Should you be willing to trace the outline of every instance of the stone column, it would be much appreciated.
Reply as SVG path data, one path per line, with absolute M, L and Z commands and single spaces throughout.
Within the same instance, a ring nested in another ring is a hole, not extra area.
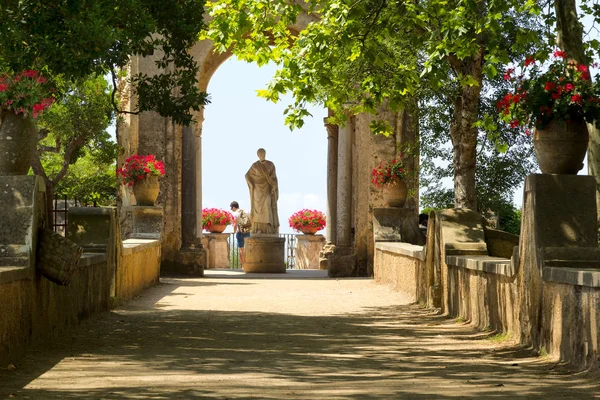
M 350 247 L 352 242 L 351 229 L 352 195 L 352 142 L 354 123 L 354 119 L 350 118 L 345 126 L 339 128 L 337 164 L 337 208 L 336 213 L 337 217 L 336 236 L 336 246 L 341 247 Z
M 328 245 L 335 244 L 337 239 L 337 203 L 338 151 L 338 133 L 339 127 L 336 125 L 325 123 L 328 140 L 327 169 L 327 203 L 326 208 L 327 224 L 325 230 L 325 234 Z
M 197 167 L 197 145 L 196 137 L 191 126 L 184 126 L 182 129 L 182 215 L 181 223 L 182 237 L 182 248 L 187 249 L 196 247 L 197 242 L 199 244 L 197 233 L 197 173 L 196 175 Z
M 296 235 L 296 269 L 320 269 L 319 254 L 323 248 L 325 241 L 324 235 Z

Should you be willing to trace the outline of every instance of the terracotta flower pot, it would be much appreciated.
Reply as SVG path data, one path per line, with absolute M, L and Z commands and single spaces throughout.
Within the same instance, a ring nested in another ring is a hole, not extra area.
M 399 208 L 403 207 L 405 205 L 407 197 L 407 192 L 408 192 L 406 183 L 401 179 L 396 178 L 383 186 L 383 198 L 386 203 L 388 207 Z
M 589 139 L 589 135 L 587 127 L 584 121 L 572 121 L 570 124 L 565 121 L 553 121 L 542 129 L 535 129 L 534 133 L 533 142 L 535 154 L 538 161 L 541 172 L 545 174 L 575 174 L 583 168 L 583 161 L 587 151 Z
M 211 233 L 221 233 L 226 229 L 227 225 L 213 225 L 209 228 L 206 229 Z
M 4 110 L 0 112 L 0 176 L 13 175 L 26 175 L 31 165 L 31 159 L 36 147 L 37 139 L 37 133 L 35 125 L 31 118 L 21 115 L 17 115 L 9 111 Z
M 301 228 L 301 232 L 306 235 L 314 235 L 318 230 L 319 232 L 319 228 L 306 226 Z
M 158 196 L 160 187 L 158 177 L 159 176 L 151 175 L 143 179 L 135 182 L 133 186 L 133 190 L 137 206 L 154 206 L 155 203 Z

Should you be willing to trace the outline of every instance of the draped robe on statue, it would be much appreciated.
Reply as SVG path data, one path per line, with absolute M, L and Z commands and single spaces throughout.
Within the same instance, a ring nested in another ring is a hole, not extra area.
M 270 161 L 264 160 L 253 163 L 245 176 L 249 188 L 251 205 L 252 233 L 274 234 L 278 233 L 279 221 L 277 208 L 278 194 L 278 183 L 274 164 Z

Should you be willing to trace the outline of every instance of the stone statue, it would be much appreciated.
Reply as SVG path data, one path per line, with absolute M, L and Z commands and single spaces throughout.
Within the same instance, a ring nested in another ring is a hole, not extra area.
M 280 226 L 279 222 L 277 205 L 278 197 L 278 183 L 275 166 L 272 162 L 265 159 L 266 153 L 264 149 L 260 148 L 257 152 L 259 160 L 252 164 L 245 176 L 250 192 L 252 228 L 250 233 L 277 234 Z

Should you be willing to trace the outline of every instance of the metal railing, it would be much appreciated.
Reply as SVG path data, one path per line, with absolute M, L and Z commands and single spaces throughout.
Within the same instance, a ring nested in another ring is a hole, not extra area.
M 77 198 L 70 199 L 66 196 L 55 195 L 52 204 L 52 230 L 64 236 L 66 235 L 66 230 L 68 223 L 68 211 L 69 207 L 73 207 L 86 206 L 85 204 L 82 205 Z M 96 201 L 93 202 L 93 208 L 98 206 Z
M 279 234 L 280 238 L 285 238 L 285 261 L 287 269 L 294 269 L 296 265 L 295 254 L 296 240 L 296 234 Z M 241 262 L 239 258 L 239 250 L 235 236 L 235 234 L 231 233 L 228 239 L 229 244 L 230 258 L 230 269 L 241 269 Z

